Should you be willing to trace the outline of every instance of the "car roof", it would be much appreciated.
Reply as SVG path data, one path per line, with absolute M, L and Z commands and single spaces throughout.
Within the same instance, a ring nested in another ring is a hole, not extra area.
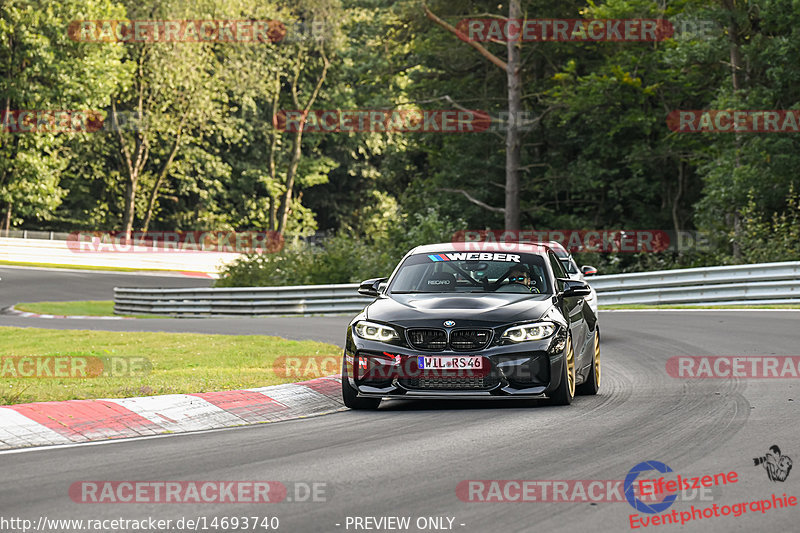
M 504 242 L 500 243 L 486 242 L 450 242 L 448 243 L 431 244 L 419 246 L 411 250 L 410 254 L 426 254 L 436 252 L 482 252 L 505 253 L 525 253 L 545 255 L 550 248 L 542 243 L 514 243 Z
M 556 241 L 549 241 L 546 245 L 555 253 L 557 257 L 562 258 L 569 258 L 570 254 L 564 246 L 560 242 Z
M 560 259 L 567 259 L 571 257 L 571 255 L 561 243 L 557 241 L 521 241 L 521 243 L 528 244 L 534 244 L 539 245 L 545 248 L 550 250 Z

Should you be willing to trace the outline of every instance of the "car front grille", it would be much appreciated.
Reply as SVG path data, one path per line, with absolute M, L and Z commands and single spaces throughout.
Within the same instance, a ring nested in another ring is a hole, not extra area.
M 453 330 L 450 335 L 450 345 L 453 350 L 479 350 L 485 348 L 491 338 L 491 330 Z
M 488 329 L 463 330 L 455 330 L 450 333 L 449 342 L 449 346 L 456 351 L 465 351 L 480 350 L 486 347 L 489 343 L 492 337 L 492 331 Z M 422 350 L 444 350 L 448 345 L 448 339 L 447 334 L 444 330 L 414 328 L 408 330 L 408 336 L 409 344 L 414 348 Z
M 445 331 L 434 329 L 409 329 L 407 333 L 409 342 L 412 347 L 422 350 L 443 350 L 447 345 L 447 337 Z
M 435 376 L 427 377 L 423 376 L 419 378 L 408 379 L 399 381 L 401 385 L 408 389 L 419 390 L 487 390 L 496 387 L 500 382 L 499 378 L 491 376 L 475 377 L 443 377 Z

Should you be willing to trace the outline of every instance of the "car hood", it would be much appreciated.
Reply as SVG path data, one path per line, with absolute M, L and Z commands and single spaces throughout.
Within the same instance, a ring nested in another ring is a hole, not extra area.
M 366 319 L 406 326 L 442 326 L 441 321 L 454 319 L 457 327 L 466 326 L 494 326 L 526 320 L 538 320 L 553 304 L 553 295 L 545 294 L 539 295 L 491 293 L 487 294 L 395 294 L 390 297 L 382 296 L 366 308 Z

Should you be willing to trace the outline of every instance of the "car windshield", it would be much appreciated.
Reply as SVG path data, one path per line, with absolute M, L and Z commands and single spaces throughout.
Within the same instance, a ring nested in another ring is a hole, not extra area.
M 389 287 L 389 291 L 396 294 L 409 293 L 475 293 L 497 292 L 526 293 L 553 293 L 545 265 L 545 258 L 535 254 L 513 253 L 457 252 L 442 252 L 438 253 L 412 255 L 403 262 Z

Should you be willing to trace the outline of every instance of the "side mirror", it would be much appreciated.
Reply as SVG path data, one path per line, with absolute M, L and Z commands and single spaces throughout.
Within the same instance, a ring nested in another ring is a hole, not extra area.
M 584 276 L 592 276 L 597 274 L 597 268 L 589 265 L 585 265 L 581 267 L 581 270 Z
M 584 282 L 578 280 L 564 279 L 564 286 L 563 297 L 577 297 L 588 296 L 592 293 L 589 285 Z
M 361 282 L 358 291 L 358 293 L 365 296 L 376 297 L 379 295 L 379 287 L 382 289 L 384 288 L 379 286 L 385 282 L 389 278 L 375 278 L 367 280 Z

